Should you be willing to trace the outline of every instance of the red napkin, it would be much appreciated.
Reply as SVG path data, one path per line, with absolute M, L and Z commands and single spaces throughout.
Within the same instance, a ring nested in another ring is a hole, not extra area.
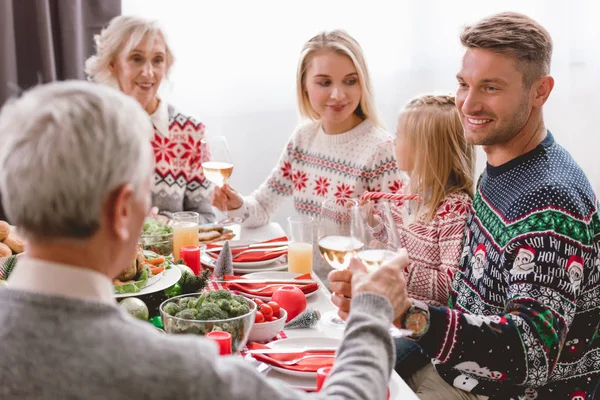
M 264 261 L 278 258 L 283 255 L 287 253 L 287 249 L 275 252 L 269 250 L 269 248 L 266 248 L 265 251 L 261 251 L 253 252 L 246 253 L 234 259 L 233 262 L 253 262 Z M 280 242 L 284 242 L 289 240 L 285 235 L 281 237 L 262 242 L 260 243 Z M 236 256 L 235 255 L 249 249 L 246 247 L 238 249 L 232 249 L 232 255 Z M 207 244 L 207 249 L 209 249 L 222 246 L 222 244 L 209 243 L 211 244 Z M 212 258 L 218 258 L 220 252 L 215 252 L 213 253 L 209 253 Z
M 264 290 L 258 291 L 256 290 L 269 285 L 275 285 L 268 283 L 223 283 L 228 289 L 263 297 L 271 297 L 276 290 L 280 287 L 293 285 L 296 286 L 306 294 L 309 294 L 319 289 L 317 282 L 309 284 L 296 284 L 287 283 L 277 284 L 277 286 L 272 286 Z M 310 274 L 305 274 L 294 278 L 297 280 L 308 280 L 312 279 Z M 225 275 L 224 279 L 229 280 L 234 279 L 239 280 L 239 277 Z
M 335 351 L 313 351 L 315 352 L 293 353 L 263 354 L 251 354 L 255 359 L 259 361 L 285 369 L 301 372 L 311 372 L 316 373 L 319 368 L 326 367 L 332 367 L 336 357 L 309 358 L 301 361 L 293 365 L 286 365 L 280 364 L 280 361 L 289 361 L 297 359 L 307 355 L 319 354 L 322 355 L 335 355 Z M 266 349 L 270 347 L 257 343 L 249 343 L 247 346 L 248 350 Z

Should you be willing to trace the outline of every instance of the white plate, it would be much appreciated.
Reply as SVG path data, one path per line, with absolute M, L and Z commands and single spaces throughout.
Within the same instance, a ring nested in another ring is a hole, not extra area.
M 300 337 L 298 338 L 291 338 L 279 340 L 267 344 L 268 347 L 275 349 L 279 347 L 290 348 L 321 347 L 339 347 L 341 344 L 341 340 L 333 338 L 328 338 L 324 337 L 320 338 L 316 337 Z M 302 372 L 290 370 L 271 365 L 272 369 L 278 372 L 296 377 L 311 378 L 314 380 L 316 386 L 316 372 Z
M 269 260 L 269 264 L 261 264 L 264 265 L 274 264 L 261 268 L 260 266 L 247 268 L 247 263 L 237 263 L 244 267 L 236 267 L 236 263 L 233 264 L 233 272 L 239 274 L 243 274 L 259 272 L 278 271 L 282 271 L 287 270 L 288 266 L 279 262 L 275 263 L 276 260 Z M 205 253 L 201 253 L 201 262 L 205 265 L 212 269 L 214 266 L 216 260 Z
M 249 269 L 255 267 L 259 267 L 274 263 L 286 255 L 282 255 L 282 256 L 268 260 L 252 262 L 240 262 L 232 261 L 232 265 L 235 267 L 241 267 L 244 269 Z M 245 246 L 251 244 L 258 243 L 261 241 L 253 240 L 230 240 L 229 242 L 231 246 Z M 216 242 L 215 244 L 221 245 L 225 242 Z M 212 260 L 217 260 L 213 258 L 209 256 Z
M 249 353 L 244 358 L 245 361 L 249 363 L 265 376 L 278 380 L 289 386 L 291 386 L 301 390 L 316 390 L 316 378 L 310 377 L 299 377 L 281 373 L 273 369 L 268 365 L 254 359 Z M 399 400 L 407 400 L 408 398 L 417 400 L 417 398 L 412 391 L 407 392 L 408 388 L 402 380 L 396 373 L 392 373 L 388 388 L 390 391 L 390 399 Z M 410 393 L 412 397 L 406 397 Z
M 248 279 L 293 279 L 304 274 L 290 272 L 284 271 L 270 271 L 268 272 L 259 272 L 249 273 L 245 275 L 241 276 L 241 278 Z M 260 296 L 248 293 L 240 292 L 243 296 L 251 298 L 258 298 L 262 300 L 269 300 L 272 298 L 264 296 Z M 305 294 L 306 298 L 310 297 L 318 292 L 318 289 L 306 295 Z
M 179 268 L 174 266 L 169 269 L 165 270 L 160 279 L 155 282 L 154 284 L 148 285 L 141 290 L 140 292 L 134 293 L 114 294 L 114 298 L 118 298 L 135 297 L 143 295 L 157 292 L 168 288 L 172 286 L 180 280 L 181 276 L 181 272 Z

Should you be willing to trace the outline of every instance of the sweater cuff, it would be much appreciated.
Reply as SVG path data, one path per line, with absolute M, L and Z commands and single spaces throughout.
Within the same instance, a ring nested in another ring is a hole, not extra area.
M 351 305 L 351 313 L 357 311 L 367 313 L 376 317 L 381 320 L 387 321 L 391 324 L 393 320 L 394 311 L 390 302 L 383 296 L 373 293 L 360 293 L 352 298 Z
M 249 218 L 249 212 L 248 212 L 246 200 L 245 199 L 242 205 L 242 206 L 235 210 L 231 210 L 226 212 L 226 216 L 233 218 L 239 218 L 243 221 L 242 222 Z
M 430 321 L 430 325 L 428 331 L 417 342 L 429 356 L 443 363 L 447 362 L 456 342 L 456 336 L 458 329 L 459 318 L 457 313 L 445 307 L 437 307 L 429 305 Z

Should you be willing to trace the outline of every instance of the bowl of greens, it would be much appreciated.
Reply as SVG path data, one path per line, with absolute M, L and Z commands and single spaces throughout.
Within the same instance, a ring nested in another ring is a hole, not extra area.
M 145 220 L 141 237 L 140 242 L 144 250 L 152 251 L 163 256 L 167 256 L 171 254 L 173 249 L 173 231 L 171 226 L 156 219 L 148 216 Z
M 162 303 L 159 308 L 165 332 L 176 334 L 191 334 L 204 335 L 209 332 L 216 331 L 228 331 L 232 337 L 232 350 L 237 353 L 245 346 L 254 323 L 257 306 L 254 302 L 250 301 L 239 295 L 235 295 L 228 291 L 222 289 L 215 291 L 206 291 L 202 293 L 191 294 L 174 297 Z

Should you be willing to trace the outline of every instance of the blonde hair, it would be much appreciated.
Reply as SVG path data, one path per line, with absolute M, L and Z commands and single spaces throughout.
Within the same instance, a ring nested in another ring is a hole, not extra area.
M 114 87 L 118 88 L 117 81 L 110 69 L 110 65 L 118 56 L 122 51 L 129 52 L 145 39 L 148 39 L 148 46 L 151 47 L 154 41 L 157 36 L 162 38 L 165 42 L 166 52 L 165 57 L 167 77 L 174 60 L 174 57 L 162 29 L 159 25 L 157 21 L 149 20 L 143 18 L 130 16 L 119 16 L 112 19 L 106 28 L 102 30 L 100 34 L 94 36 L 94 40 L 96 45 L 96 54 L 87 59 L 85 65 L 85 71 L 88 75 L 88 79 L 97 83 L 107 84 Z
M 414 166 L 411 172 L 411 190 L 421 196 L 422 200 L 418 202 L 417 215 L 424 214 L 428 222 L 432 219 L 441 201 L 448 195 L 455 192 L 463 191 L 473 197 L 473 183 L 474 153 L 473 146 L 466 142 L 462 125 L 454 97 L 449 95 L 422 95 L 410 101 L 400 113 L 399 124 L 406 136 L 410 149 L 414 154 Z
M 310 39 L 303 47 L 300 58 L 297 71 L 297 98 L 299 110 L 301 116 L 315 121 L 320 119 L 319 115 L 313 108 L 310 103 L 306 90 L 306 73 L 311 61 L 317 54 L 329 51 L 349 57 L 357 71 L 362 93 L 360 103 L 354 113 L 362 119 L 369 119 L 379 126 L 383 128 L 384 125 L 375 107 L 371 82 L 363 52 L 358 42 L 354 39 L 346 32 L 342 30 L 334 30 L 322 32 Z
M 505 12 L 486 17 L 473 25 L 464 27 L 460 37 L 463 46 L 469 48 L 479 48 L 510 56 L 516 59 L 518 68 L 523 74 L 524 86 L 529 87 L 537 78 L 549 74 L 553 47 L 551 36 L 546 29 L 534 20 L 523 14 L 512 12 Z

